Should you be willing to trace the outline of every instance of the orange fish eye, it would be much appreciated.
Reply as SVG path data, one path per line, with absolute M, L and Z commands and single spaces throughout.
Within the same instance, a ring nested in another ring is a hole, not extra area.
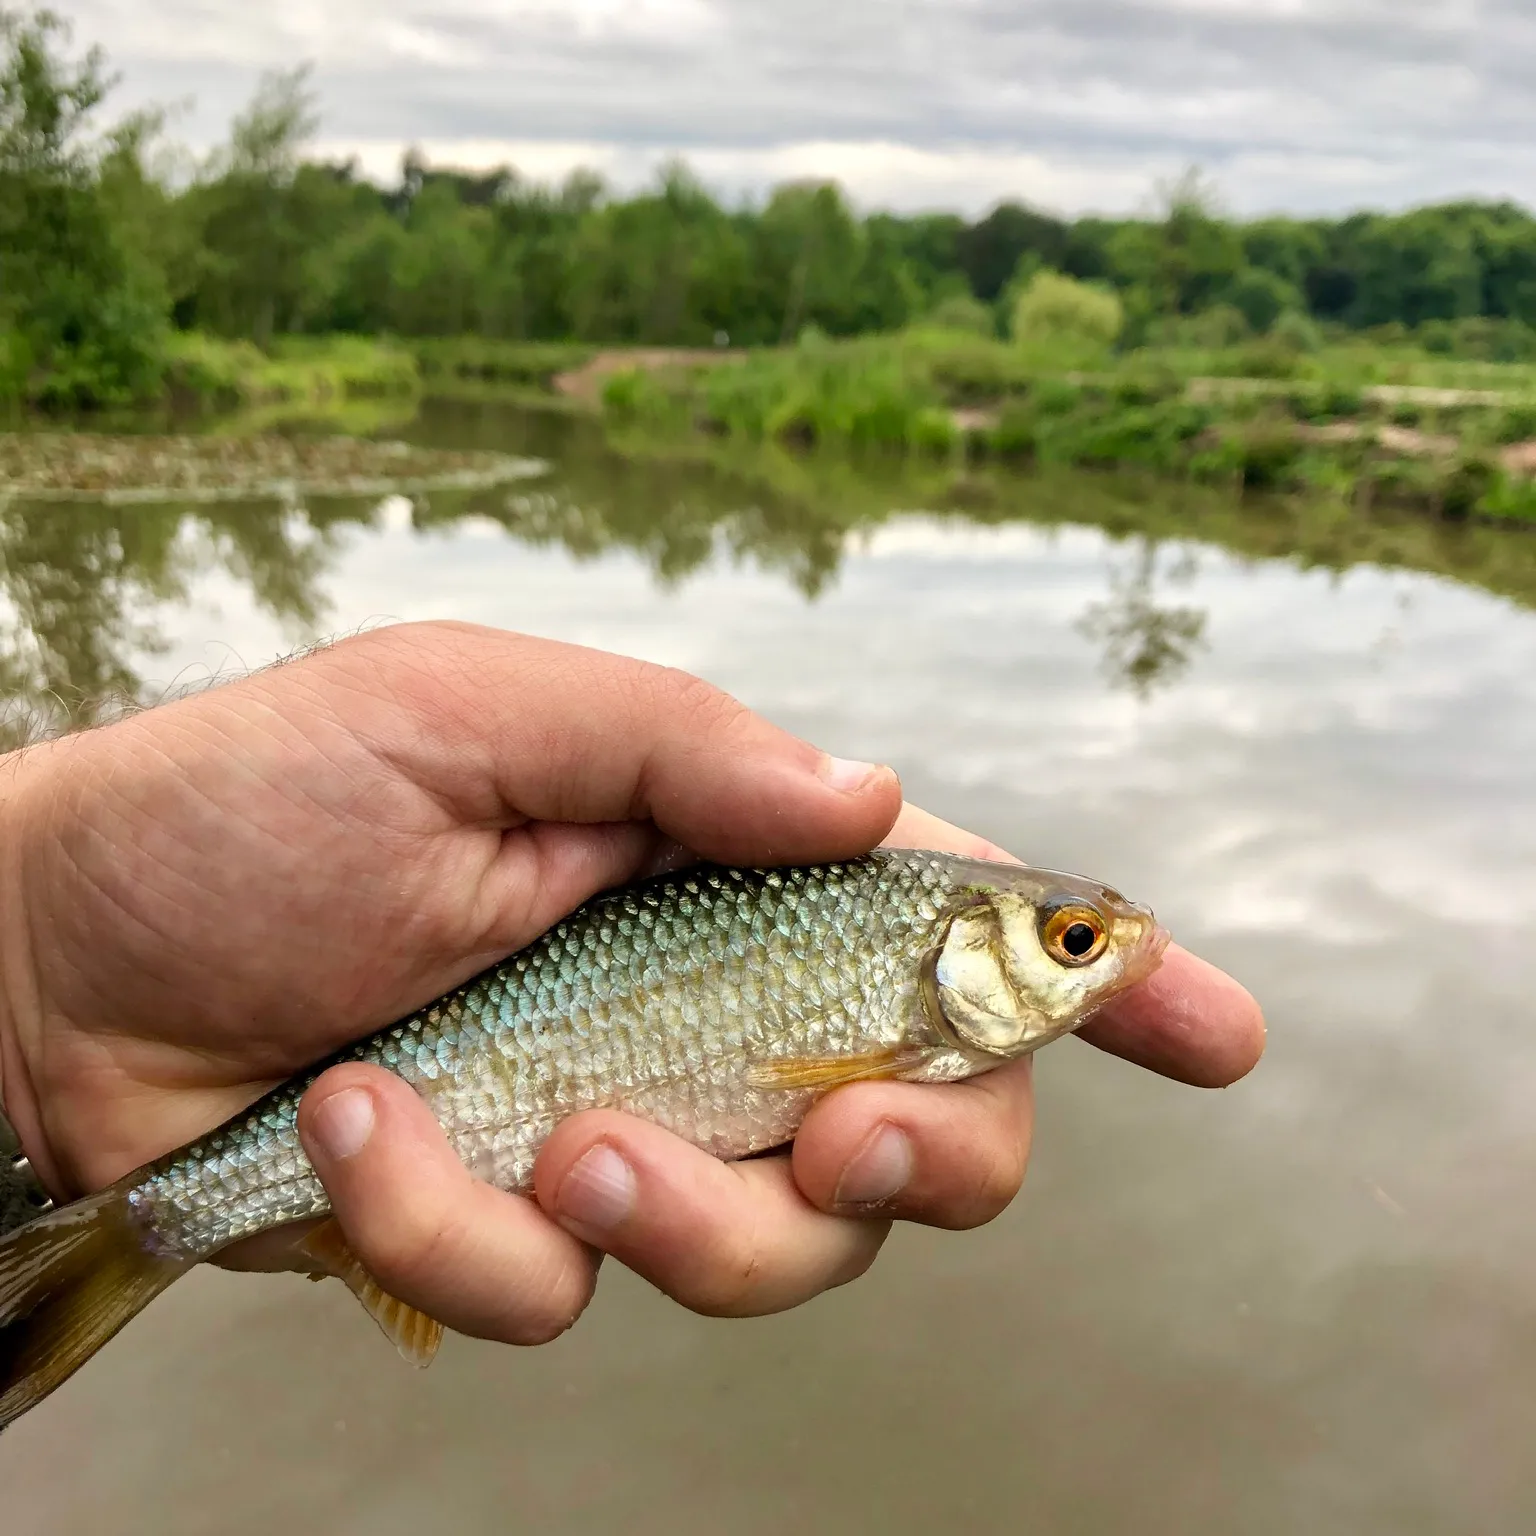
M 1073 904 L 1053 909 L 1043 920 L 1040 934 L 1042 945 L 1048 955 L 1060 965 L 1077 968 L 1090 965 L 1102 956 L 1108 944 L 1108 930 L 1105 920 L 1099 912 L 1087 905 Z

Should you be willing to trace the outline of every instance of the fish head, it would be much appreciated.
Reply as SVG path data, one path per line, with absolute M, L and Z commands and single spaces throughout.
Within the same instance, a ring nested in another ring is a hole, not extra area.
M 1149 909 L 1096 882 L 1067 874 L 997 865 L 970 884 L 924 966 L 924 1004 L 930 1020 L 948 1044 L 970 1054 L 1007 1059 L 1025 1055 L 1086 1023 L 1106 1002 L 1155 973 L 1171 940 Z

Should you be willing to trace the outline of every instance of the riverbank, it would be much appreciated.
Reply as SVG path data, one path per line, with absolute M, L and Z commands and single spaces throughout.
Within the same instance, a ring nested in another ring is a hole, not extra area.
M 498 342 L 475 337 L 408 341 L 347 337 L 285 338 L 267 350 L 190 333 L 169 337 L 155 391 L 133 410 L 145 419 L 228 414 L 279 427 L 292 420 L 332 420 L 363 436 L 403 417 L 422 394 L 506 400 L 599 415 L 613 427 L 679 445 L 695 439 L 884 454 L 1003 468 L 1125 469 L 1178 483 L 1320 495 L 1354 508 L 1393 507 L 1452 520 L 1479 517 L 1536 524 L 1536 367 L 1461 361 L 1405 347 L 1339 345 L 1307 353 L 1265 342 L 1205 351 L 1148 348 L 1089 359 L 1047 346 L 1027 347 L 976 334 L 919 329 L 892 336 L 835 341 L 812 333 L 795 346 L 759 349 L 600 348 L 578 344 Z
M 176 336 L 168 346 L 164 391 L 172 401 L 214 409 L 246 409 L 277 405 L 324 406 L 354 401 L 409 397 L 420 393 L 423 381 L 418 362 L 410 350 L 393 343 L 358 337 L 285 338 L 264 351 L 248 342 L 229 342 L 194 334 Z
M 701 434 L 741 442 L 876 449 L 911 455 L 1083 469 L 1129 468 L 1168 478 L 1239 488 L 1322 493 L 1357 506 L 1390 505 L 1452 519 L 1480 516 L 1536 522 L 1536 377 L 1527 365 L 1459 365 L 1430 358 L 1296 354 L 1287 372 L 1279 354 L 1268 358 L 1270 377 L 1245 376 L 1236 369 L 1265 361 L 1250 347 L 1226 355 L 1138 352 L 1103 361 L 1096 369 L 1060 368 L 1060 358 L 977 336 L 914 333 L 897 338 L 835 342 L 818 337 L 800 347 L 715 358 L 675 356 L 608 368 L 601 387 L 601 407 L 611 422 L 661 435 Z M 1462 381 L 1471 366 L 1479 388 Z
M 264 350 L 249 341 L 232 341 L 197 333 L 168 333 L 141 369 L 131 390 L 108 386 L 84 367 L 67 374 L 35 371 L 13 357 L 14 366 L 0 370 L 0 408 L 15 420 L 172 412 L 184 414 L 226 413 L 284 406 L 329 409 L 352 403 L 413 399 L 423 390 L 423 372 L 412 350 L 391 341 L 349 336 L 283 337 Z

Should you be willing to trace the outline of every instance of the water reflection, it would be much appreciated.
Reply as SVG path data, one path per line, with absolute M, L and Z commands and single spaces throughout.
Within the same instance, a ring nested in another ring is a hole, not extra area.
M 152 616 L 158 606 L 185 603 L 193 580 L 216 567 L 240 581 L 263 610 L 283 622 L 296 637 L 313 631 L 325 612 L 322 583 L 339 521 L 312 507 L 299 516 L 284 515 L 269 505 L 233 503 L 194 511 L 173 504 L 125 508 L 86 503 L 69 507 L 14 501 L 0 509 L 0 695 L 0 747 L 8 747 L 53 731 L 102 722 L 143 699 L 139 659 L 161 653 L 165 643 Z
M 404 435 L 420 444 L 542 457 L 551 467 L 543 478 L 503 487 L 426 491 L 405 500 L 410 525 L 425 533 L 487 520 L 524 545 L 560 549 L 584 562 L 622 550 L 642 559 L 660 586 L 672 589 L 718 561 L 749 565 L 786 582 L 812 603 L 837 584 L 849 553 L 902 511 L 923 511 L 946 522 L 984 528 L 1007 523 L 1098 526 L 1128 549 L 1106 568 L 1107 595 L 1084 612 L 1078 630 L 1099 649 L 1104 675 L 1142 700 L 1183 675 L 1206 644 L 1206 614 L 1181 596 L 1196 574 L 1188 552 L 1198 540 L 1253 558 L 1280 558 L 1337 569 L 1372 563 L 1442 573 L 1536 605 L 1536 537 L 1510 529 L 1442 527 L 1422 519 L 1369 518 L 1321 503 L 1238 504 L 1225 494 L 1097 476 L 1031 477 L 940 463 L 919 466 L 809 458 L 771 451 L 743 458 L 707 443 L 682 456 L 640 438 L 608 438 L 590 421 L 489 405 L 429 403 Z M 328 617 L 327 578 L 349 534 L 379 526 L 384 517 L 378 497 L 329 496 L 278 502 L 135 505 L 0 503 L 0 746 L 105 718 L 143 697 L 142 662 L 164 650 L 155 610 L 184 603 L 193 580 L 216 570 L 238 581 L 296 644 L 317 637 Z
M 1100 645 L 1104 654 L 1103 672 L 1113 685 L 1123 687 L 1145 700 L 1159 685 L 1174 682 L 1188 667 L 1204 640 L 1209 615 L 1198 607 L 1157 602 L 1159 581 L 1172 586 L 1188 586 L 1198 573 L 1198 561 L 1192 551 L 1175 549 L 1171 565 L 1160 560 L 1163 546 L 1153 539 L 1133 539 L 1134 552 L 1130 564 L 1111 569 L 1111 598 L 1091 605 L 1079 623 L 1080 632 Z

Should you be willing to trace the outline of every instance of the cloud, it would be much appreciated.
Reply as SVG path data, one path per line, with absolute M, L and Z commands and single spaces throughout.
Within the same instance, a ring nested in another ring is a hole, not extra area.
M 1208 167 L 1235 209 L 1327 209 L 1467 194 L 1522 195 L 1536 166 L 1535 24 L 1521 0 L 855 0 L 774 0 L 400 0 L 264 0 L 263 5 L 204 0 L 76 0 L 71 12 L 83 36 L 101 40 L 125 73 L 132 98 L 198 97 L 185 131 L 211 143 L 263 68 L 312 58 L 324 96 L 327 144 L 359 153 L 370 166 L 394 165 L 404 144 L 564 168 L 582 158 L 631 181 L 679 151 L 727 190 L 758 188 L 789 164 L 840 173 L 863 200 L 891 205 L 975 207 L 1014 191 L 1068 210 L 1133 208 L 1155 180 L 1195 161 Z

